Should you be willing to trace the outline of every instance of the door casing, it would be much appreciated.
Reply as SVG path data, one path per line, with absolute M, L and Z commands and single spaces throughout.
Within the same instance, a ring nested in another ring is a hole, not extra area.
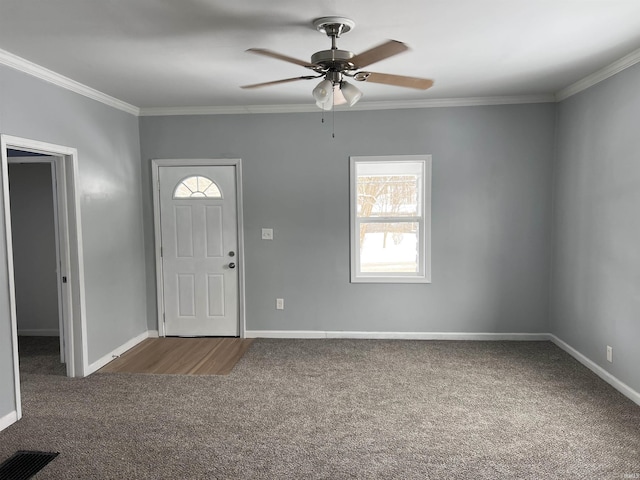
M 160 221 L 159 172 L 159 167 L 184 166 L 235 166 L 236 180 L 237 226 L 238 251 L 237 256 L 238 282 L 238 298 L 239 330 L 240 338 L 244 338 L 246 329 L 245 306 L 244 238 L 243 233 L 242 174 L 242 164 L 241 159 L 152 159 L 152 179 L 154 222 L 155 255 L 156 273 L 157 315 L 158 336 L 165 337 L 164 315 L 163 269 L 161 251 L 161 225 Z
M 68 286 L 63 293 L 63 300 L 65 304 L 65 357 L 67 365 L 67 375 L 71 377 L 84 377 L 88 371 L 88 349 L 87 345 L 84 270 L 79 195 L 77 183 L 78 173 L 78 149 L 4 134 L 0 134 L 0 149 L 4 211 L 2 212 L 6 245 L 10 309 L 10 318 L 13 354 L 17 420 L 22 417 L 17 336 L 17 327 L 11 225 L 10 203 L 8 177 L 8 162 L 7 149 L 13 149 L 56 157 L 55 162 L 57 183 L 61 264 L 61 274 L 67 277 Z

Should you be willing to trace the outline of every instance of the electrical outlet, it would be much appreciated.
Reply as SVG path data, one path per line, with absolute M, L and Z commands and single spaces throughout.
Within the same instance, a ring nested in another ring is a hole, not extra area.
M 276 301 L 276 309 L 279 310 L 283 310 L 284 308 L 284 299 L 280 298 L 277 298 Z
M 606 349 L 607 361 L 608 361 L 612 363 L 613 361 L 612 357 L 613 353 L 613 351 L 612 347 L 607 345 Z
M 269 228 L 263 228 L 261 234 L 261 238 L 264 240 L 273 240 L 273 229 Z

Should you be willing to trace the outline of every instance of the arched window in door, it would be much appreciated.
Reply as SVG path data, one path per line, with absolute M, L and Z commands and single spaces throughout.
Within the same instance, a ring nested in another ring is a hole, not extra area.
M 202 176 L 193 176 L 183 179 L 176 187 L 173 196 L 174 199 L 198 198 L 222 198 L 222 194 L 218 186 L 209 178 Z

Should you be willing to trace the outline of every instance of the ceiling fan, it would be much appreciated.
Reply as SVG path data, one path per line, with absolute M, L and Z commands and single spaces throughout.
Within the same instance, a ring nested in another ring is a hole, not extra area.
M 365 71 L 360 70 L 367 66 L 400 53 L 409 49 L 407 45 L 398 41 L 390 40 L 357 55 L 350 51 L 338 49 L 336 39 L 355 28 L 355 22 L 348 18 L 332 16 L 318 18 L 313 21 L 314 27 L 331 38 L 331 49 L 319 51 L 313 54 L 310 62 L 290 57 L 267 49 L 253 48 L 246 50 L 248 52 L 273 58 L 302 66 L 313 71 L 314 74 L 243 86 L 241 88 L 250 89 L 304 80 L 324 78 L 313 90 L 313 96 L 316 101 L 316 105 L 324 110 L 331 110 L 334 105 L 347 104 L 352 107 L 362 96 L 362 91 L 346 81 L 345 77 L 352 78 L 357 81 L 374 83 L 426 90 L 434 84 L 433 80 L 428 79 Z

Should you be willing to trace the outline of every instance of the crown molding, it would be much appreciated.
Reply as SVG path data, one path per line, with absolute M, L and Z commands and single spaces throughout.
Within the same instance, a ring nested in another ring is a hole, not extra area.
M 97 101 L 112 107 L 137 116 L 140 114 L 140 109 L 137 107 L 87 86 L 36 64 L 4 50 L 0 49 L 0 64 L 4 65 L 48 82 Z
M 344 110 L 375 110 L 398 109 L 427 108 L 461 107 L 476 106 L 504 105 L 555 102 L 554 95 L 543 94 L 541 95 L 498 96 L 490 97 L 472 97 L 429 99 L 424 100 L 404 101 L 366 102 L 350 108 L 341 108 Z
M 559 102 L 568 98 L 595 85 L 628 68 L 640 62 L 640 48 L 603 68 L 564 88 L 555 94 L 555 101 Z
M 543 95 L 535 95 L 488 97 L 451 98 L 422 100 L 366 102 L 359 103 L 352 107 L 336 106 L 335 111 L 356 111 L 402 109 L 431 108 L 475 106 L 538 103 L 544 103 L 555 102 L 554 94 L 545 94 Z M 191 115 L 216 115 L 239 114 L 274 113 L 296 113 L 319 112 L 318 108 L 310 102 L 309 104 L 271 105 L 236 106 L 218 107 L 214 106 L 206 107 L 174 107 L 140 108 L 140 116 L 168 116 Z
M 318 111 L 318 109 L 315 105 L 297 104 L 292 104 L 288 105 L 259 105 L 237 106 L 203 106 L 181 107 L 144 107 L 140 109 L 140 116 L 171 116 L 194 115 L 228 115 L 243 114 L 266 113 L 300 113 Z

